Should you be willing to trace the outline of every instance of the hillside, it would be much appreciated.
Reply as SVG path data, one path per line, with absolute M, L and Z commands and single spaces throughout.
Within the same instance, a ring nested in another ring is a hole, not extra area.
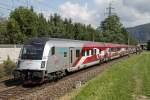
M 128 32 L 132 34 L 131 35 L 137 39 L 138 41 L 143 42 L 148 42 L 146 41 L 150 40 L 150 23 L 142 25 L 140 25 L 135 27 L 127 28 Z

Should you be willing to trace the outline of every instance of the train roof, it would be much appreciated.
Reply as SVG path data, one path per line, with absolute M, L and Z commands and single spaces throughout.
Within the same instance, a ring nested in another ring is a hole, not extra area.
M 28 39 L 30 40 L 26 42 L 25 45 L 39 44 L 43 45 L 47 42 L 58 46 L 66 46 L 64 47 L 69 46 L 75 46 L 79 47 L 84 45 L 85 44 L 90 44 L 87 46 L 91 46 L 95 44 L 95 45 L 98 44 L 105 44 L 103 43 L 97 42 L 87 41 L 77 40 L 67 39 L 53 38 L 47 38 L 43 37 L 45 38 L 41 37 L 43 38 L 36 38 Z
M 128 45 L 122 44 L 107 43 L 101 42 L 84 41 L 80 40 L 65 39 L 56 38 L 52 38 L 43 37 L 39 38 L 35 38 L 29 39 L 29 41 L 25 43 L 25 45 L 29 45 L 36 44 L 44 45 L 47 43 L 45 42 L 51 43 L 55 45 L 59 46 L 63 47 L 62 46 L 66 47 L 70 46 L 71 48 L 71 46 L 76 47 L 84 46 L 85 47 L 109 47 L 113 48 L 118 47 L 118 48 L 123 47 L 129 47 Z

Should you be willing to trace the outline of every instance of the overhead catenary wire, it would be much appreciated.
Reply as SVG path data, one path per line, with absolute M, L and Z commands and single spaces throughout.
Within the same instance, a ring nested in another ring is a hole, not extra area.
M 0 3 L 0 5 L 7 7 L 10 6 L 4 3 Z
M 11 0 L 11 5 L 9 4 L 1 3 L 0 1 L 0 9 L 4 9 L 9 12 L 9 11 L 13 11 L 18 5 L 27 7 L 28 8 L 30 7 L 28 6 L 33 6 L 31 7 L 35 8 L 35 11 L 39 11 L 40 13 L 49 12 L 49 8 L 50 5 L 49 4 L 45 4 L 45 3 L 40 1 L 39 3 L 34 3 L 36 4 L 31 5 L 32 4 L 34 0 Z M 50 15 L 51 14 L 47 15 L 47 14 L 43 16 L 49 17 Z M 41 5 L 42 7 L 43 8 L 40 7 Z M 48 10 L 46 10 L 47 8 Z
M 12 11 L 12 9 L 0 6 L 1 9 L 3 9 L 7 10 Z

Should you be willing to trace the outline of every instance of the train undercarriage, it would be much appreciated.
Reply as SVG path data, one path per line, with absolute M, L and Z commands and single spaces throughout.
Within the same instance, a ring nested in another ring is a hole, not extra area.
M 59 79 L 66 75 L 66 71 L 65 70 L 61 71 L 59 71 L 51 73 L 46 73 L 48 72 L 44 70 L 42 71 L 28 70 L 15 70 L 13 73 L 13 75 L 15 80 L 22 80 L 24 85 L 29 84 L 40 84 L 50 81 Z

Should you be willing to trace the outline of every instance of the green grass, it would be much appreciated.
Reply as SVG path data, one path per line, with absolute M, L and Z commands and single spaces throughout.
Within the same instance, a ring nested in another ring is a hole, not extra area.
M 72 100 L 150 100 L 150 53 L 148 52 L 143 52 L 142 54 L 138 55 L 134 55 L 129 58 L 130 59 L 124 60 L 123 60 L 113 65 L 112 66 L 112 67 L 108 69 L 104 72 L 92 80 L 87 83 L 83 88 L 79 90 L 78 94 L 75 94 Z

